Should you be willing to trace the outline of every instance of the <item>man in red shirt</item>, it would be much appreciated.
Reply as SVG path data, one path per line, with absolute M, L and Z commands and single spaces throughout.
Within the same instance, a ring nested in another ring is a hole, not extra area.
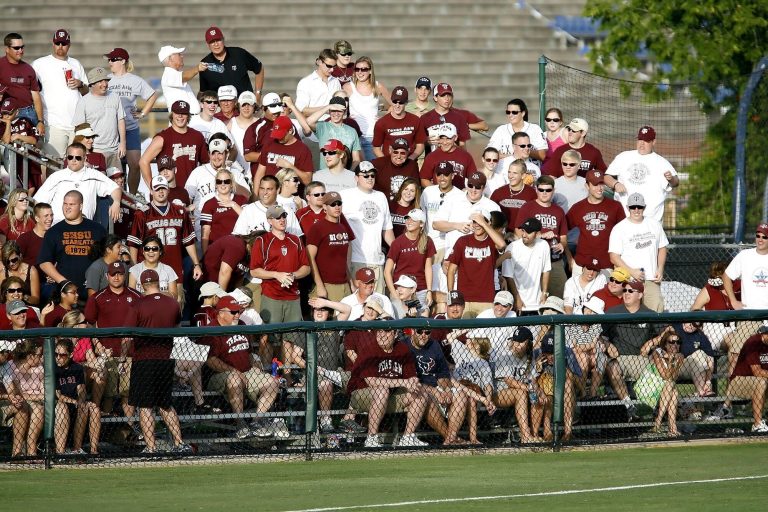
M 433 151 L 438 139 L 434 136 L 436 127 L 446 123 L 453 124 L 456 129 L 459 145 L 463 146 L 470 138 L 470 130 L 466 119 L 466 115 L 453 108 L 453 93 L 451 85 L 446 83 L 439 83 L 433 87 L 433 96 L 435 103 L 435 108 L 424 114 L 420 117 L 420 122 L 415 141 L 417 145 L 413 156 L 418 156 L 423 153 L 425 144 L 432 144 L 429 149 Z
M 606 311 L 612 307 L 623 304 L 623 291 L 624 285 L 628 283 L 631 279 L 631 275 L 629 274 L 628 270 L 622 267 L 616 267 L 610 274 L 608 282 L 604 287 L 596 292 L 593 296 L 598 298 L 604 302 L 604 309 Z
M 751 429 L 752 433 L 768 433 L 768 426 L 762 418 L 762 413 L 768 387 L 768 324 L 762 324 L 756 333 L 746 340 L 739 354 L 734 370 L 730 377 L 728 392 L 729 397 L 738 397 L 752 400 L 753 424 Z
M 379 158 L 389 155 L 390 148 L 397 139 L 404 139 L 409 148 L 414 148 L 416 133 L 420 123 L 419 117 L 414 114 L 405 111 L 405 107 L 408 102 L 408 90 L 402 86 L 397 86 L 392 90 L 391 97 L 392 106 L 389 113 L 378 119 L 374 126 L 374 133 L 372 142 L 374 154 Z
M 102 290 L 88 297 L 84 313 L 87 322 L 99 328 L 120 327 L 126 326 L 126 320 L 131 309 L 140 299 L 141 295 L 133 289 L 126 287 L 125 266 L 120 262 L 114 262 L 109 265 L 106 273 L 108 286 Z M 109 412 L 112 408 L 111 401 L 117 396 L 123 397 L 123 406 L 126 416 L 132 417 L 135 411 L 127 404 L 128 392 L 128 381 L 118 373 L 118 355 L 128 356 L 127 348 L 130 338 L 110 337 L 100 337 L 99 340 L 112 356 L 106 362 L 107 377 L 106 388 L 106 396 L 109 402 L 103 409 Z M 93 396 L 93 401 L 97 406 L 101 406 L 101 396 Z
M 183 443 L 178 416 L 172 404 L 172 390 L 174 377 L 175 361 L 170 358 L 173 345 L 172 337 L 138 337 L 133 339 L 133 360 L 130 370 L 130 391 L 128 401 L 132 407 L 138 407 L 141 429 L 147 446 L 142 453 L 150 454 L 156 452 L 155 434 L 154 407 L 158 407 L 159 412 L 171 435 L 174 445 L 171 452 L 181 454 L 192 454 L 192 446 Z M 176 328 L 181 320 L 181 313 L 176 300 L 160 291 L 159 276 L 155 270 L 147 269 L 142 272 L 139 278 L 145 294 L 129 308 L 124 326 L 129 327 L 152 328 Z M 125 360 L 126 351 L 121 354 L 121 361 Z
M 253 184 L 258 184 L 264 175 L 276 175 L 279 169 L 292 169 L 305 185 L 310 182 L 314 168 L 311 152 L 307 146 L 296 136 L 296 130 L 291 120 L 286 116 L 279 116 L 274 120 L 269 140 L 265 142 L 259 158 L 259 165 L 253 177 Z
M 325 185 L 321 182 L 317 181 L 312 181 L 305 187 L 305 194 L 307 205 L 296 212 L 296 217 L 303 233 L 307 235 L 313 225 L 326 216 L 324 208 Z
M 324 205 L 325 217 L 313 225 L 307 235 L 307 252 L 316 288 L 309 294 L 314 297 L 318 296 L 337 302 L 351 293 L 347 271 L 350 255 L 350 242 L 355 239 L 354 233 L 348 225 L 342 221 L 342 198 L 337 192 L 329 192 L 324 195 Z
M 426 156 L 420 171 L 421 185 L 425 187 L 437 183 L 435 172 L 441 162 L 448 161 L 452 162 L 454 167 L 453 183 L 456 188 L 463 190 L 465 186 L 465 179 L 477 170 L 473 157 L 465 150 L 458 145 L 457 141 L 462 140 L 457 135 L 457 129 L 455 124 L 447 122 L 439 126 L 437 149 Z
M 278 94 L 272 92 L 265 95 L 262 102 L 264 110 L 264 114 L 262 118 L 251 124 L 246 129 L 243 138 L 243 147 L 244 159 L 250 163 L 250 171 L 252 176 L 255 175 L 258 168 L 258 164 L 264 144 L 268 140 L 274 121 L 283 111 L 284 105 Z
M 176 180 L 179 187 L 183 188 L 190 173 L 197 167 L 209 160 L 206 142 L 202 133 L 188 126 L 190 115 L 190 105 L 184 101 L 177 101 L 172 104 L 170 117 L 171 125 L 154 136 L 150 145 L 142 155 L 139 164 L 142 178 L 147 186 L 151 189 L 152 174 L 150 164 L 159 155 L 168 155 L 175 161 L 176 173 Z
M 287 213 L 280 205 L 273 205 L 267 208 L 266 217 L 271 228 L 270 232 L 264 234 L 256 238 L 251 251 L 250 276 L 262 279 L 261 292 L 262 296 L 260 314 L 265 323 L 275 324 L 302 321 L 302 316 L 299 298 L 298 280 L 310 274 L 310 265 L 304 245 L 298 236 L 286 233 Z M 269 336 L 273 345 L 282 346 L 279 337 Z
M 257 405 L 257 413 L 264 414 L 272 407 L 279 390 L 278 380 L 261 370 L 258 358 L 251 353 L 250 338 L 244 334 L 230 334 L 200 338 L 199 343 L 210 346 L 207 363 L 208 367 L 215 372 L 208 383 L 208 389 L 223 394 L 227 397 L 233 413 L 240 415 L 243 411 L 244 393 Z M 250 437 L 267 437 L 271 436 L 288 437 L 289 433 L 282 418 L 277 422 L 270 421 L 265 418 L 258 418 L 248 427 L 243 418 L 238 417 L 236 437 L 243 439 Z M 238 324 L 241 307 L 233 297 L 227 295 L 219 299 L 216 305 L 216 317 L 207 326 L 233 326 Z
M 499 205 L 507 220 L 507 226 L 514 227 L 520 224 L 516 221 L 519 211 L 526 202 L 535 200 L 537 198 L 535 188 L 524 184 L 523 178 L 526 174 L 526 163 L 521 159 L 516 159 L 510 163 L 507 172 L 508 179 L 509 183 L 494 190 L 489 198 Z
M 490 212 L 481 210 L 476 210 L 471 213 L 472 233 L 461 237 L 456 241 L 451 254 L 447 259 L 449 263 L 447 274 L 447 279 L 449 291 L 456 290 L 461 292 L 465 300 L 465 307 L 463 318 L 474 318 L 481 312 L 492 307 L 495 294 L 494 283 L 494 276 L 496 269 L 496 260 L 500 252 L 506 248 L 506 243 L 503 237 L 490 224 Z
M 593 145 L 586 142 L 586 138 L 589 126 L 586 120 L 579 118 L 574 118 L 566 127 L 568 143 L 561 146 L 554 151 L 551 157 L 547 159 L 541 169 L 542 174 L 547 174 L 556 178 L 563 175 L 560 164 L 563 153 L 571 149 L 576 150 L 581 156 L 581 162 L 578 172 L 578 176 L 586 176 L 586 173 L 591 170 L 596 170 L 603 173 L 607 168 L 600 151 Z
M 424 413 L 427 403 L 426 397 L 423 393 L 417 377 L 414 356 L 406 344 L 397 340 L 395 330 L 375 330 L 376 343 L 369 343 L 359 347 L 359 352 L 352 368 L 350 380 L 346 388 L 350 395 L 350 406 L 358 411 L 368 410 L 368 435 L 365 442 L 365 448 L 378 448 L 382 446 L 379 438 L 378 429 L 385 412 L 407 412 L 407 421 L 403 435 L 396 446 L 419 447 L 428 446 L 425 442 L 418 439 L 414 433 Z
M 38 202 L 33 209 L 33 214 L 35 222 L 35 226 L 32 230 L 21 234 L 17 240 L 23 256 L 23 261 L 30 265 L 36 265 L 37 261 L 37 256 L 42 245 L 44 235 L 53 224 L 53 212 L 52 208 L 48 203 Z M 53 289 L 50 284 L 43 282 L 40 286 L 44 292 L 41 295 L 41 303 L 43 303 Z M 46 274 L 37 266 L 39 275 L 42 277 Z
M 25 46 L 21 34 L 13 32 L 4 36 L 5 57 L 0 58 L 0 88 L 6 87 L 5 98 L 14 98 L 14 103 L 19 110 L 17 115 L 28 119 L 36 130 L 39 136 L 44 136 L 45 128 L 43 121 L 43 104 L 40 92 L 40 85 L 34 68 L 23 60 Z
M 263 231 L 256 231 L 248 235 L 228 235 L 218 239 L 211 245 L 205 253 L 203 261 L 206 276 L 209 280 L 217 283 L 223 290 L 230 292 L 242 285 L 244 277 L 249 274 L 250 251 L 252 244 L 256 237 L 264 233 Z M 254 305 L 259 307 L 260 302 Z
M 184 248 L 193 262 L 193 279 L 198 280 L 202 275 L 202 267 L 199 260 L 195 244 L 196 236 L 187 211 L 184 207 L 168 202 L 169 184 L 163 176 L 158 175 L 151 179 L 151 201 L 146 211 L 137 211 L 135 215 L 131 233 L 127 239 L 132 260 L 140 263 L 138 247 L 142 247 L 143 241 L 147 236 L 156 235 L 161 239 L 164 245 L 163 262 L 173 268 L 181 282 L 184 274 L 182 266 L 183 250 Z
M 576 228 L 580 231 L 572 268 L 572 275 L 577 276 L 581 274 L 581 269 L 593 259 L 597 259 L 600 269 L 610 269 L 612 265 L 608 254 L 609 238 L 613 227 L 626 217 L 623 207 L 619 202 L 612 199 L 605 198 L 603 194 L 604 172 L 596 170 L 590 170 L 586 175 L 586 184 L 588 196 L 584 199 L 572 205 L 566 216 L 568 230 Z
M 390 210 L 392 210 L 394 199 L 400 187 L 405 179 L 411 178 L 419 182 L 419 169 L 416 161 L 408 158 L 411 147 L 406 139 L 402 138 L 396 138 L 387 148 L 389 154 L 376 159 L 371 162 L 374 167 L 377 171 L 374 185 L 374 189 L 383 192 L 390 203 Z

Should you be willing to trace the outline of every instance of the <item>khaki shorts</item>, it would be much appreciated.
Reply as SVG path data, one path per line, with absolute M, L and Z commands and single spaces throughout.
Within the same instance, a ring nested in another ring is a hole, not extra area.
M 340 302 L 342 298 L 346 297 L 352 293 L 350 288 L 349 283 L 338 284 L 334 284 L 324 283 L 326 289 L 327 295 L 328 300 L 336 302 Z M 309 295 L 310 298 L 317 298 L 316 288 L 317 287 L 313 287 Z
M 244 373 L 246 380 L 246 394 L 252 401 L 257 402 L 261 388 L 267 385 L 273 380 L 272 376 L 256 368 L 253 368 Z M 222 372 L 214 374 L 210 379 L 207 390 L 217 392 L 226 396 L 226 383 L 231 372 Z
M 648 357 L 637 355 L 618 355 L 618 362 L 624 378 L 627 379 L 636 381 L 640 377 L 650 361 Z
M 372 388 L 365 388 L 353 391 L 350 400 L 350 406 L 358 411 L 366 411 L 370 410 L 374 397 Z M 390 392 L 386 410 L 387 413 L 403 412 L 407 409 L 405 403 L 408 391 L 402 388 L 397 388 Z
M 727 346 L 729 353 L 739 354 L 745 342 L 748 338 L 756 333 L 758 328 L 763 324 L 759 321 L 743 321 L 738 323 L 735 329 L 723 338 L 723 344 Z
M 0 403 L 0 426 L 12 426 L 13 418 L 17 412 L 19 410 L 11 404 L 10 401 L 2 400 Z
M 105 369 L 107 378 L 104 394 L 104 398 L 109 398 L 120 397 L 127 398 L 129 394 L 132 358 L 126 358 L 125 373 L 119 374 L 119 364 L 117 358 L 113 357 L 107 360 L 105 364 Z
M 261 296 L 262 298 L 261 289 L 261 283 L 255 283 L 249 280 L 245 285 L 252 293 L 252 300 L 251 307 L 257 311 L 261 310 Z
M 644 283 L 645 290 L 643 294 L 643 304 L 650 309 L 659 313 L 663 312 L 664 308 L 664 301 L 662 296 L 660 283 L 654 281 L 646 280 Z
M 369 268 L 374 271 L 375 279 L 374 291 L 384 295 L 385 291 L 385 281 L 383 275 L 383 265 L 378 265 L 355 262 L 351 262 L 348 271 L 348 275 L 354 277 L 357 271 L 362 268 Z
M 706 373 L 711 365 L 713 367 L 714 359 L 701 350 L 698 350 L 686 357 L 680 370 L 679 377 L 685 379 L 692 379 L 694 376 Z
M 763 395 L 765 395 L 768 381 L 763 378 L 751 376 L 735 376 L 730 382 L 727 394 L 729 398 L 737 398 L 752 399 L 755 394 L 761 391 Z
M 491 302 L 466 302 L 464 312 L 462 316 L 463 319 L 470 319 L 475 318 L 482 312 L 493 307 L 494 304 Z

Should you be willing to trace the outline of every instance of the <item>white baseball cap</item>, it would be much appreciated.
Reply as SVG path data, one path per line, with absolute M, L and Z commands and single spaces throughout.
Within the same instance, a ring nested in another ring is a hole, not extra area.
M 273 92 L 270 92 L 264 96 L 262 100 L 262 104 L 269 112 L 274 114 L 282 112 L 282 103 L 279 95 Z
M 228 149 L 228 146 L 226 141 L 222 139 L 216 139 L 209 141 L 208 148 L 210 154 L 216 151 L 223 153 L 227 153 Z
M 161 63 L 167 58 L 172 55 L 178 53 L 185 53 L 185 48 L 179 48 L 172 46 L 168 45 L 161 47 L 158 53 L 158 58 Z
M 226 85 L 218 88 L 218 92 L 217 94 L 219 100 L 234 100 L 238 97 L 236 88 L 231 85 Z
M 170 189 L 167 179 L 161 175 L 157 175 L 152 178 L 151 185 L 152 190 L 156 190 L 160 188 Z

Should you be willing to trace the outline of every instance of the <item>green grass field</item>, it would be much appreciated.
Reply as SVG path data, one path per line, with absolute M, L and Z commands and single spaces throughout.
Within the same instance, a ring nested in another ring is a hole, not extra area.
M 255 464 L 242 464 L 140 468 L 28 470 L 0 473 L 0 485 L 3 490 L 2 509 L 7 511 L 68 510 L 153 511 L 234 510 L 285 511 L 319 509 L 422 511 L 538 511 L 547 510 L 634 511 L 651 510 L 678 511 L 765 510 L 768 494 L 768 443 L 704 446 L 680 445 L 656 448 L 491 455 L 418 457 Z M 697 481 L 746 477 L 754 478 L 702 483 Z M 470 502 L 470 497 L 489 497 Z M 565 491 L 587 491 L 569 494 Z

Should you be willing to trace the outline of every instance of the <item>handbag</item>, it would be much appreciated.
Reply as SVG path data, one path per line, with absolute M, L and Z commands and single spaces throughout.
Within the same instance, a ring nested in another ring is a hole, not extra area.
M 656 366 L 650 362 L 636 381 L 634 387 L 635 392 L 637 399 L 644 403 L 652 408 L 656 406 L 660 398 L 664 385 L 664 381 L 659 374 Z

